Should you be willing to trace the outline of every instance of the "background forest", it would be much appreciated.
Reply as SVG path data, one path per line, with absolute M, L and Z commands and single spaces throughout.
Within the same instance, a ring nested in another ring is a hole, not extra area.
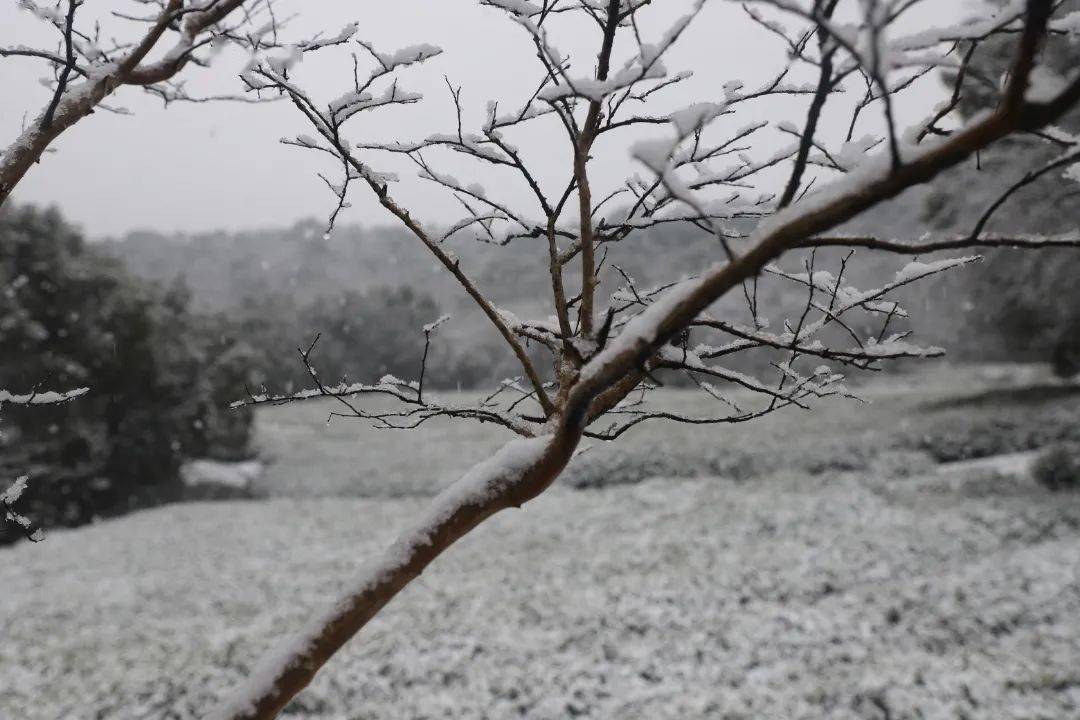
M 413 380 L 422 364 L 425 323 L 451 316 L 431 346 L 426 381 L 432 388 L 469 390 L 516 376 L 513 358 L 499 351 L 500 338 L 426 251 L 401 230 L 340 224 L 327 234 L 323 220 L 309 219 L 286 228 L 193 234 L 141 231 L 90 242 L 56 210 L 5 207 L 0 216 L 0 334 L 0 387 L 93 386 L 94 392 L 79 402 L 29 411 L 17 407 L 5 410 L 0 441 L 0 471 L 28 468 L 36 479 L 25 499 L 38 521 L 48 526 L 71 525 L 184 496 L 178 473 L 187 458 L 238 460 L 254 455 L 252 409 L 228 407 L 251 391 L 285 393 L 311 386 L 312 378 L 296 352 L 319 337 L 312 359 L 322 381 L 375 381 L 386 375 Z M 1032 252 L 992 248 L 978 268 L 936 276 L 898 293 L 916 318 L 919 341 L 948 348 L 950 360 L 1050 363 L 1058 377 L 1072 377 L 1080 366 L 1080 253 L 1066 248 Z M 961 235 L 979 226 L 1004 173 L 1024 185 L 991 219 L 998 232 L 1077 233 L 1077 184 L 1034 174 L 1054 152 L 1023 139 L 1006 141 L 981 154 L 975 167 L 962 166 L 875 209 L 843 229 L 848 233 L 907 238 L 916 227 Z M 639 289 L 698 272 L 717 256 L 716 239 L 687 225 L 666 225 L 606 248 L 599 270 L 612 287 L 631 279 Z M 520 239 L 498 248 L 471 240 L 450 242 L 499 311 L 522 317 L 539 317 L 547 288 L 543 271 L 547 258 L 543 244 Z M 1008 42 L 993 41 L 982 44 L 969 72 L 982 80 L 962 101 L 969 116 L 990 103 L 993 93 L 985 79 L 998 76 L 1008 64 Z M 764 278 L 760 284 L 761 302 L 781 318 L 804 299 L 797 286 Z M 893 259 L 864 252 L 850 280 L 874 288 L 891 278 L 896 269 Z M 733 357 L 732 368 L 753 373 L 776 359 L 770 353 L 752 352 Z M 1061 68 L 1068 62 L 1068 43 L 1049 48 L 1049 62 Z M 740 297 L 722 302 L 732 317 L 750 321 Z M 682 374 L 660 372 L 657 379 L 677 387 L 690 384 Z M 543 348 L 534 345 L 528 351 L 547 378 Z M 1062 127 L 1076 132 L 1080 122 L 1072 117 Z M 7 526 L 2 537 L 11 542 L 19 535 Z M 796 272 L 803 259 L 785 261 Z M 901 317 L 893 329 L 909 329 Z

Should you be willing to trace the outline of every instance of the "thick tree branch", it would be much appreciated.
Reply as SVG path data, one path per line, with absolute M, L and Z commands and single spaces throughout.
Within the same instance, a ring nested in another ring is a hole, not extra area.
M 93 64 L 82 69 L 83 81 L 74 86 L 68 81 L 69 73 L 78 70 L 69 46 L 62 72 L 52 99 L 40 116 L 0 155 L 0 207 L 5 203 L 16 186 L 50 146 L 61 134 L 88 115 L 119 87 L 125 84 L 149 84 L 171 78 L 185 66 L 199 35 L 241 6 L 246 0 L 215 0 L 199 11 L 185 12 L 181 0 L 169 0 L 151 27 L 137 44 L 118 61 Z M 139 69 L 139 65 L 156 46 L 166 31 L 184 14 L 180 43 L 152 68 Z M 79 4 L 73 1 L 69 6 L 69 21 L 73 19 L 73 11 Z
M 921 255 L 930 253 L 964 249 L 991 248 L 1010 248 L 1040 250 L 1059 248 L 1080 248 L 1080 235 L 1050 236 L 983 236 L 961 235 L 947 238 L 912 241 L 891 240 L 868 236 L 839 236 L 819 236 L 806 239 L 796 244 L 794 248 L 837 247 L 866 248 L 902 255 Z
M 308 685 L 321 666 L 440 554 L 475 527 L 500 510 L 519 507 L 545 490 L 568 463 L 581 434 L 563 430 L 540 438 L 512 441 L 488 460 L 480 464 L 435 499 L 430 510 L 400 537 L 380 560 L 366 567 L 354 588 L 325 615 L 317 618 L 283 654 L 269 657 L 231 697 L 208 716 L 206 720 L 247 720 L 275 718 L 294 695 Z

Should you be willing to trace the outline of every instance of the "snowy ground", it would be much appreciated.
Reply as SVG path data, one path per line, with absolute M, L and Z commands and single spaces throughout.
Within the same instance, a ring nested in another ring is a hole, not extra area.
M 724 478 L 664 479 L 584 491 L 558 486 L 523 510 L 498 515 L 431 568 L 338 656 L 285 716 L 318 720 L 397 718 L 843 719 L 1080 718 L 1080 496 L 1046 492 L 1021 474 L 1025 464 L 1014 459 L 997 465 L 954 468 L 894 465 L 896 471 L 798 473 L 782 471 L 740 481 Z M 0 550 L 0 719 L 24 720 L 197 718 L 272 644 L 332 599 L 363 560 L 380 549 L 426 502 L 420 497 L 201 503 L 166 507 L 75 531 L 51 532 L 46 542 Z

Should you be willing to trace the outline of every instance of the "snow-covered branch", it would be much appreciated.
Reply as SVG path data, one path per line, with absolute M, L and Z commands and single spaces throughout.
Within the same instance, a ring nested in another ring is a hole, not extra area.
M 6 403 L 14 405 L 41 405 L 63 403 L 84 395 L 88 392 L 89 388 L 84 387 L 68 391 L 46 391 L 34 389 L 26 393 L 16 393 L 6 390 L 0 389 L 0 408 Z
M 44 59 L 55 72 L 49 83 L 53 92 L 49 103 L 0 154 L 0 207 L 4 204 L 18 183 L 62 133 L 99 108 L 118 111 L 104 102 L 117 90 L 125 86 L 145 89 L 166 102 L 240 99 L 232 96 L 190 96 L 183 84 L 173 81 L 189 63 L 206 64 L 208 60 L 199 56 L 202 51 L 227 42 L 250 48 L 259 44 L 262 35 L 273 31 L 277 24 L 268 8 L 271 0 L 218 0 L 186 3 L 180 0 L 158 3 L 160 10 L 150 18 L 119 17 L 147 27 L 135 42 L 108 40 L 99 24 L 83 28 L 78 12 L 86 0 L 72 0 L 56 5 L 24 0 L 19 5 L 56 29 L 62 42 L 62 52 L 26 47 L 0 48 L 0 56 Z M 270 17 L 259 34 L 240 32 L 245 25 L 262 22 L 264 13 Z M 164 48 L 171 38 L 175 44 Z

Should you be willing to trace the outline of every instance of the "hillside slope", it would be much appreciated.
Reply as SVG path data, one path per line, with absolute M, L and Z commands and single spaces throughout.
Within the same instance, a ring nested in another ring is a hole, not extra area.
M 284 716 L 317 720 L 393 718 L 840 718 L 1066 718 L 1080 714 L 1080 497 L 1054 495 L 1014 478 L 983 477 L 962 483 L 940 476 L 885 481 L 857 474 L 809 476 L 782 473 L 750 484 L 720 479 L 664 480 L 587 492 L 558 488 L 521 511 L 498 516 L 437 563 L 335 660 Z M 264 651 L 339 593 L 362 561 L 388 542 L 423 500 L 333 500 L 175 505 L 76 531 L 53 533 L 45 543 L 0 551 L 0 717 L 25 720 L 198 718 Z

